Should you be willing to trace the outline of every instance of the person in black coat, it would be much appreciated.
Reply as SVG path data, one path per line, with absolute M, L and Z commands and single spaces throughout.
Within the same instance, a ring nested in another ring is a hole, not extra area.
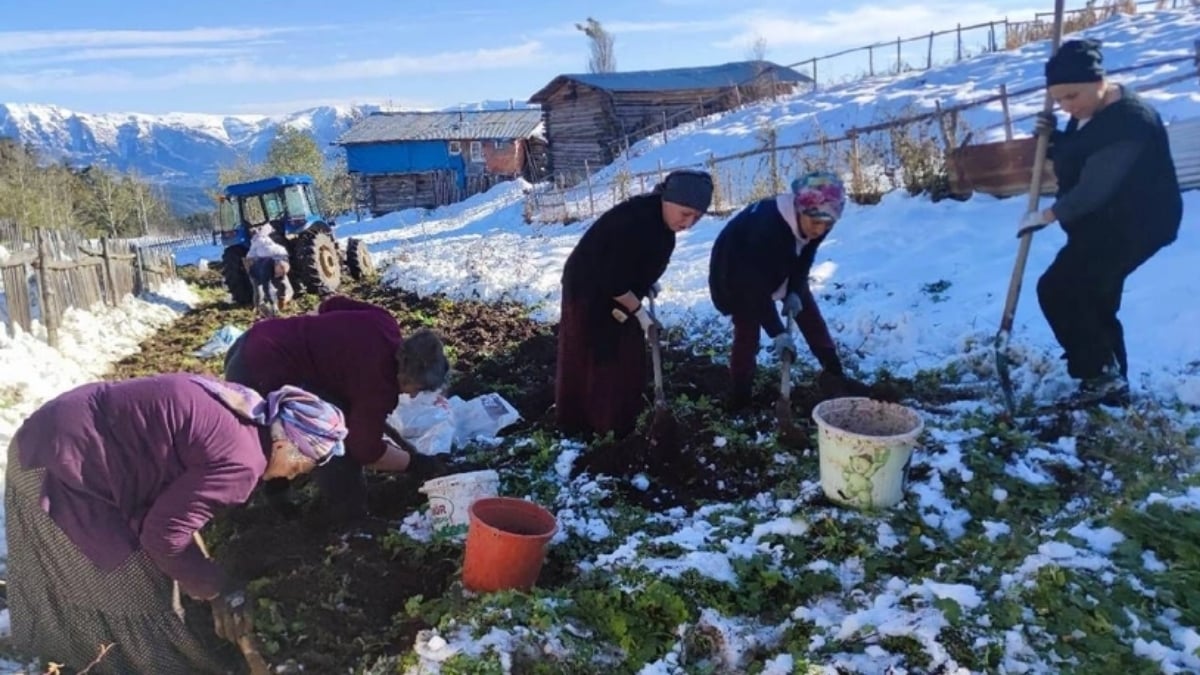
M 603 213 L 581 238 L 566 261 L 562 278 L 561 318 L 559 326 L 555 400 L 557 425 L 567 433 L 613 434 L 620 438 L 633 430 L 646 402 L 643 396 L 647 378 L 644 335 L 653 322 L 641 299 L 658 290 L 658 282 L 673 253 L 677 233 L 689 230 L 710 207 L 714 184 L 708 172 L 681 170 L 672 172 L 648 194 L 632 197 Z
M 733 217 L 718 236 L 711 250 L 709 284 L 711 299 L 720 313 L 732 316 L 734 332 L 730 361 L 731 386 L 730 407 L 743 407 L 751 396 L 761 329 L 772 339 L 773 353 L 779 358 L 788 350 L 794 358 L 797 350 L 791 332 L 786 330 L 781 317 L 793 317 L 822 369 L 818 381 L 824 396 L 866 395 L 868 387 L 845 376 L 836 347 L 809 286 L 809 274 L 818 248 L 845 209 L 845 187 L 836 175 L 826 172 L 812 172 L 793 181 L 791 192 L 755 202 Z M 782 301 L 782 312 L 776 312 L 775 301 Z
M 1039 280 L 1037 290 L 1040 307 L 1064 352 L 1069 375 L 1081 381 L 1078 399 L 1120 406 L 1128 402 L 1128 363 L 1122 324 L 1118 318 L 1125 279 L 1159 250 L 1176 239 L 1182 216 L 1182 199 L 1166 130 L 1157 112 L 1133 92 L 1106 80 L 1098 40 L 1074 40 L 1064 43 L 1044 68 L 1050 95 L 1070 117 L 1064 131 L 1057 131 L 1053 113 L 1039 114 L 1038 133 L 1051 133 L 1051 153 L 1058 185 L 1056 201 L 1046 209 L 1029 213 L 1020 222 L 1018 237 L 1058 220 L 1068 240 Z

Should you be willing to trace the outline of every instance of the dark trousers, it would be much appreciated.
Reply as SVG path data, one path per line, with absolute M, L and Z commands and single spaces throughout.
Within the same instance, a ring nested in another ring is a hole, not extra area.
M 731 315 L 733 326 L 733 338 L 730 357 L 730 372 L 734 397 L 748 398 L 751 393 L 756 367 L 756 357 L 758 353 L 761 327 L 759 319 L 756 315 L 736 312 Z M 835 345 L 826 323 L 810 290 L 806 287 L 800 291 L 802 309 L 795 319 L 796 325 L 809 348 L 823 369 L 841 371 Z
M 756 368 L 756 357 L 759 349 L 760 327 L 758 318 L 752 315 L 743 315 L 735 314 L 731 317 L 733 324 L 733 338 L 729 364 L 732 388 L 732 394 L 735 399 L 748 400 L 751 394 Z
M 249 275 L 252 281 L 256 305 L 268 304 L 275 305 L 276 303 L 272 301 L 272 287 L 274 287 L 276 300 L 282 301 L 287 299 L 290 291 L 290 285 L 285 275 L 277 277 L 275 273 L 276 261 L 272 258 L 258 258 L 253 260 L 250 266 Z
M 335 458 L 314 470 L 312 476 L 327 504 L 328 514 L 332 517 L 355 517 L 367 514 L 367 490 L 364 470 L 358 463 L 346 456 Z M 244 356 L 245 335 L 237 339 L 226 353 L 224 367 L 224 379 L 258 389 L 252 369 Z M 279 508 L 283 508 L 292 484 L 287 478 L 276 478 L 264 481 L 263 490 L 268 501 Z
M 1057 340 L 1064 350 L 1069 376 L 1079 379 L 1100 377 L 1106 366 L 1116 364 L 1122 376 L 1127 376 L 1128 366 L 1123 327 L 1118 317 L 1125 279 L 1161 247 L 1130 242 L 1117 236 L 1097 233 L 1071 236 L 1036 284 L 1039 304 Z

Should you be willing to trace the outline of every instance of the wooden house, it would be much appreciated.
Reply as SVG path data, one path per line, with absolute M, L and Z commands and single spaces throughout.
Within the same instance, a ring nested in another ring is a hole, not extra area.
M 378 112 L 361 119 L 334 142 L 346 149 L 347 167 L 353 181 L 358 205 L 376 215 L 412 207 L 430 208 L 456 202 L 489 189 L 497 183 L 521 177 L 534 181 L 542 179 L 545 151 L 541 136 L 541 112 L 534 108 L 510 110 L 419 112 Z
M 767 61 L 745 61 L 712 66 L 643 71 L 559 75 L 528 99 L 542 106 L 549 153 L 549 169 L 564 181 L 571 184 L 583 179 L 586 171 L 605 166 L 629 146 L 641 139 L 703 116 L 731 109 L 745 102 L 775 95 L 793 93 L 801 86 L 811 82 L 811 77 Z

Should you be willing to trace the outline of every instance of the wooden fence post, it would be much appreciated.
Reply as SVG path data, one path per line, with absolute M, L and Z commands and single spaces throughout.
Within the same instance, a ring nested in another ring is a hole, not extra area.
M 929 35 L 927 50 L 927 69 L 931 69 L 933 65 L 932 58 L 933 47 L 935 32 L 931 31 Z
M 141 249 L 137 247 L 132 247 L 133 251 L 134 293 L 135 297 L 139 296 L 148 290 L 146 287 L 144 264 L 141 253 Z
M 101 254 L 103 266 L 103 271 L 105 287 L 105 301 L 111 306 L 116 306 L 118 301 L 115 277 L 112 267 L 112 260 L 110 256 L 110 245 L 108 237 L 101 237 Z
M 1009 105 L 1007 88 L 1005 83 L 1000 83 L 1000 97 L 1006 141 L 1012 142 L 1014 135 L 1013 128 Z
M 665 178 L 663 162 L 660 157 L 658 160 L 658 179 L 661 184 Z
M 899 35 L 896 42 L 896 51 L 897 63 L 896 74 L 901 74 L 903 66 L 902 61 L 902 41 Z
M 664 143 L 668 142 L 668 136 L 667 131 L 668 127 L 667 122 L 667 116 L 665 108 L 661 113 L 662 121 L 662 138 Z
M 869 76 L 874 76 L 873 55 L 873 46 L 867 46 L 868 55 L 869 71 Z
M 588 193 L 590 214 L 595 217 L 595 204 L 592 181 L 592 177 L 588 160 L 584 159 L 585 172 L 587 179 L 587 187 Z
M 957 48 L 956 57 L 956 62 L 962 60 L 962 32 L 961 23 L 958 23 L 956 29 Z
M 770 130 L 768 139 L 769 149 L 769 168 L 772 191 L 777 193 L 781 191 L 777 149 L 777 130 L 773 126 Z
M 850 158 L 851 164 L 851 175 L 852 185 L 855 193 L 860 196 L 864 190 L 863 180 L 861 172 L 859 139 L 857 132 L 850 132 L 849 135 L 851 143 L 851 154 Z
M 817 62 L 818 60 L 815 56 L 812 60 L 812 74 L 813 86 L 814 92 L 818 87 L 818 75 Z
M 41 318 L 47 333 L 48 344 L 53 348 L 57 348 L 59 343 L 58 337 L 59 317 L 56 313 L 56 294 L 50 282 L 49 265 L 45 235 L 42 228 L 35 228 L 35 236 L 37 251 L 37 276 L 41 308 Z

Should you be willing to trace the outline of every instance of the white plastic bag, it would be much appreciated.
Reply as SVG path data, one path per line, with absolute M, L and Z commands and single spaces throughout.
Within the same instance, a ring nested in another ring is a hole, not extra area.
M 461 447 L 478 438 L 493 439 L 502 428 L 519 421 L 520 416 L 516 409 L 497 393 L 488 393 L 470 400 L 464 400 L 456 396 L 448 399 L 453 413 L 456 432 L 455 438 L 456 444 Z
M 438 392 L 422 392 L 413 397 L 406 394 L 400 395 L 397 406 L 389 416 L 386 421 L 400 433 L 401 437 L 413 445 L 418 452 L 424 455 L 446 454 L 451 451 L 455 433 L 454 421 L 449 402 Z
M 225 325 L 217 331 L 214 334 L 206 344 L 199 349 L 193 352 L 193 355 L 199 358 L 210 358 L 216 356 L 225 354 L 233 344 L 244 332 L 241 328 L 231 325 Z
M 422 455 L 448 454 L 455 446 L 461 447 L 474 440 L 481 438 L 492 439 L 502 429 L 520 419 L 519 412 L 498 394 L 489 393 L 470 400 L 453 397 L 449 400 L 435 392 L 423 392 L 414 397 L 401 394 L 397 405 L 386 421 Z

